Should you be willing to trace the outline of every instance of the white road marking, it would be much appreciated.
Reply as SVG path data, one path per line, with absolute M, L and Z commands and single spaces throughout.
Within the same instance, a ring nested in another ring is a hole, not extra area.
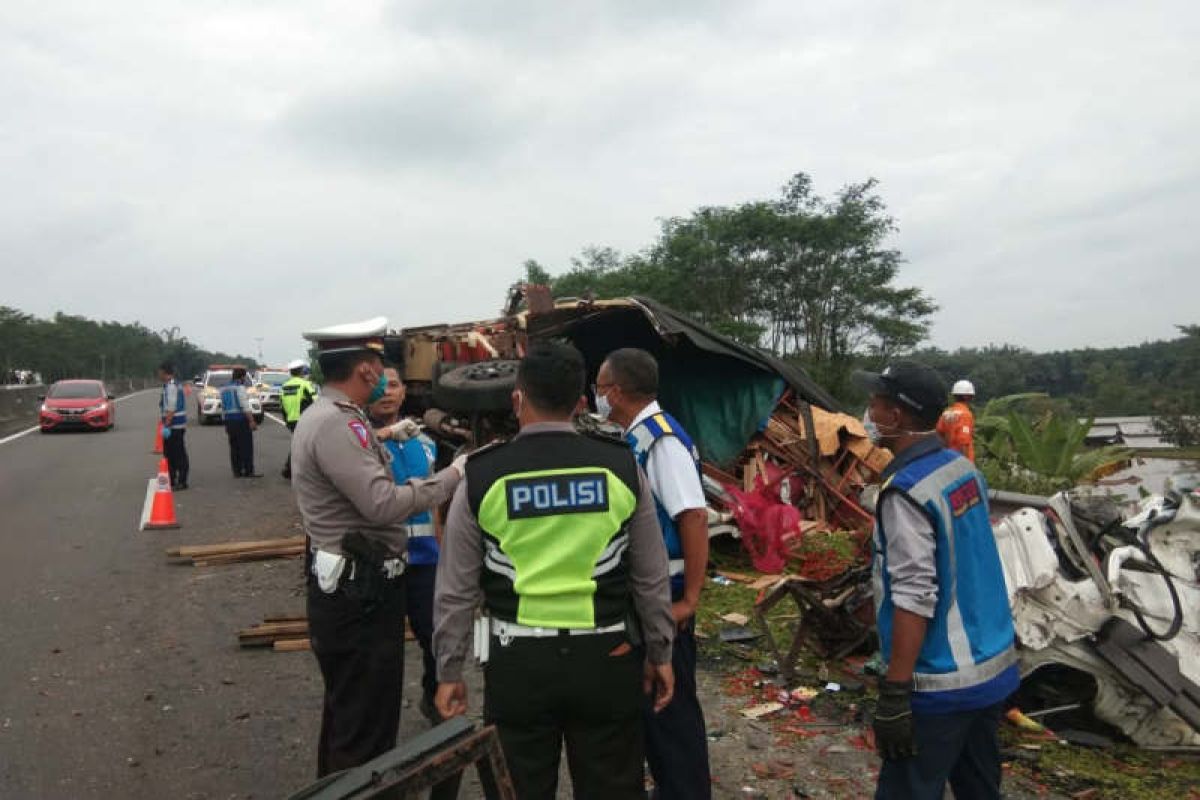
M 286 422 L 270 413 L 264 412 L 264 416 L 281 425 L 282 426 L 286 427 Z
M 2 445 L 20 438 L 31 433 L 39 430 L 41 426 L 34 426 L 30 428 L 0 439 L 0 445 Z M 158 389 L 147 389 L 117 398 L 112 402 L 118 403 L 136 396 L 150 392 L 159 391 Z

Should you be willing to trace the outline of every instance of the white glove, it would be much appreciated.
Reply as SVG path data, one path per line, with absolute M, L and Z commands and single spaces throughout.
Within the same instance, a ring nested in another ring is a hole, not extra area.
M 463 454 L 454 458 L 450 466 L 456 470 L 460 478 L 461 479 L 465 478 L 465 466 L 468 458 L 468 454 Z
M 420 433 L 421 429 L 420 425 L 413 420 L 405 418 L 392 425 L 388 428 L 391 438 L 398 442 L 405 442 L 412 438 Z

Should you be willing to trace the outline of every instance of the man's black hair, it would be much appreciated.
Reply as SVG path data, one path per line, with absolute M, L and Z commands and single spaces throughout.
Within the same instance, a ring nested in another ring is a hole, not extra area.
M 175 368 L 173 363 L 169 361 L 163 361 L 159 366 L 159 370 L 164 373 L 168 375 L 175 376 Z
M 655 398 L 658 393 L 659 373 L 657 361 L 652 354 L 645 350 L 634 348 L 623 348 L 612 352 L 606 358 L 613 380 L 625 393 L 640 398 Z
M 381 357 L 378 352 L 363 349 L 345 353 L 331 354 L 319 356 L 319 363 L 324 377 L 327 382 L 339 383 L 348 380 L 357 366 L 362 363 L 369 361 L 380 361 Z
M 523 391 L 528 402 L 538 409 L 547 412 L 568 415 L 572 413 L 584 391 L 585 377 L 585 364 L 582 354 L 572 345 L 555 342 L 544 341 L 533 343 L 519 366 L 516 379 L 516 386 Z
M 240 380 L 246 377 L 247 372 L 246 368 L 241 367 L 237 367 L 232 370 L 231 377 L 234 380 Z

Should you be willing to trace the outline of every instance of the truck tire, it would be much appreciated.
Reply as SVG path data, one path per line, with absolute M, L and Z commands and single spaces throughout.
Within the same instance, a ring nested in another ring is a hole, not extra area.
M 459 412 L 480 411 L 502 411 L 511 408 L 511 394 L 515 386 L 516 374 L 519 362 L 514 360 L 497 360 L 461 366 L 437 376 L 433 388 L 433 397 L 436 407 Z

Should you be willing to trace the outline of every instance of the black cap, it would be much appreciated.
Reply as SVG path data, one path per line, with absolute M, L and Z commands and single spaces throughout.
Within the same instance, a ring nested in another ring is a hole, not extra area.
M 947 389 L 939 375 L 930 367 L 913 361 L 900 361 L 889 365 L 879 373 L 856 371 L 852 376 L 855 383 L 871 393 L 886 396 L 912 411 L 920 421 L 933 424 L 946 407 Z

